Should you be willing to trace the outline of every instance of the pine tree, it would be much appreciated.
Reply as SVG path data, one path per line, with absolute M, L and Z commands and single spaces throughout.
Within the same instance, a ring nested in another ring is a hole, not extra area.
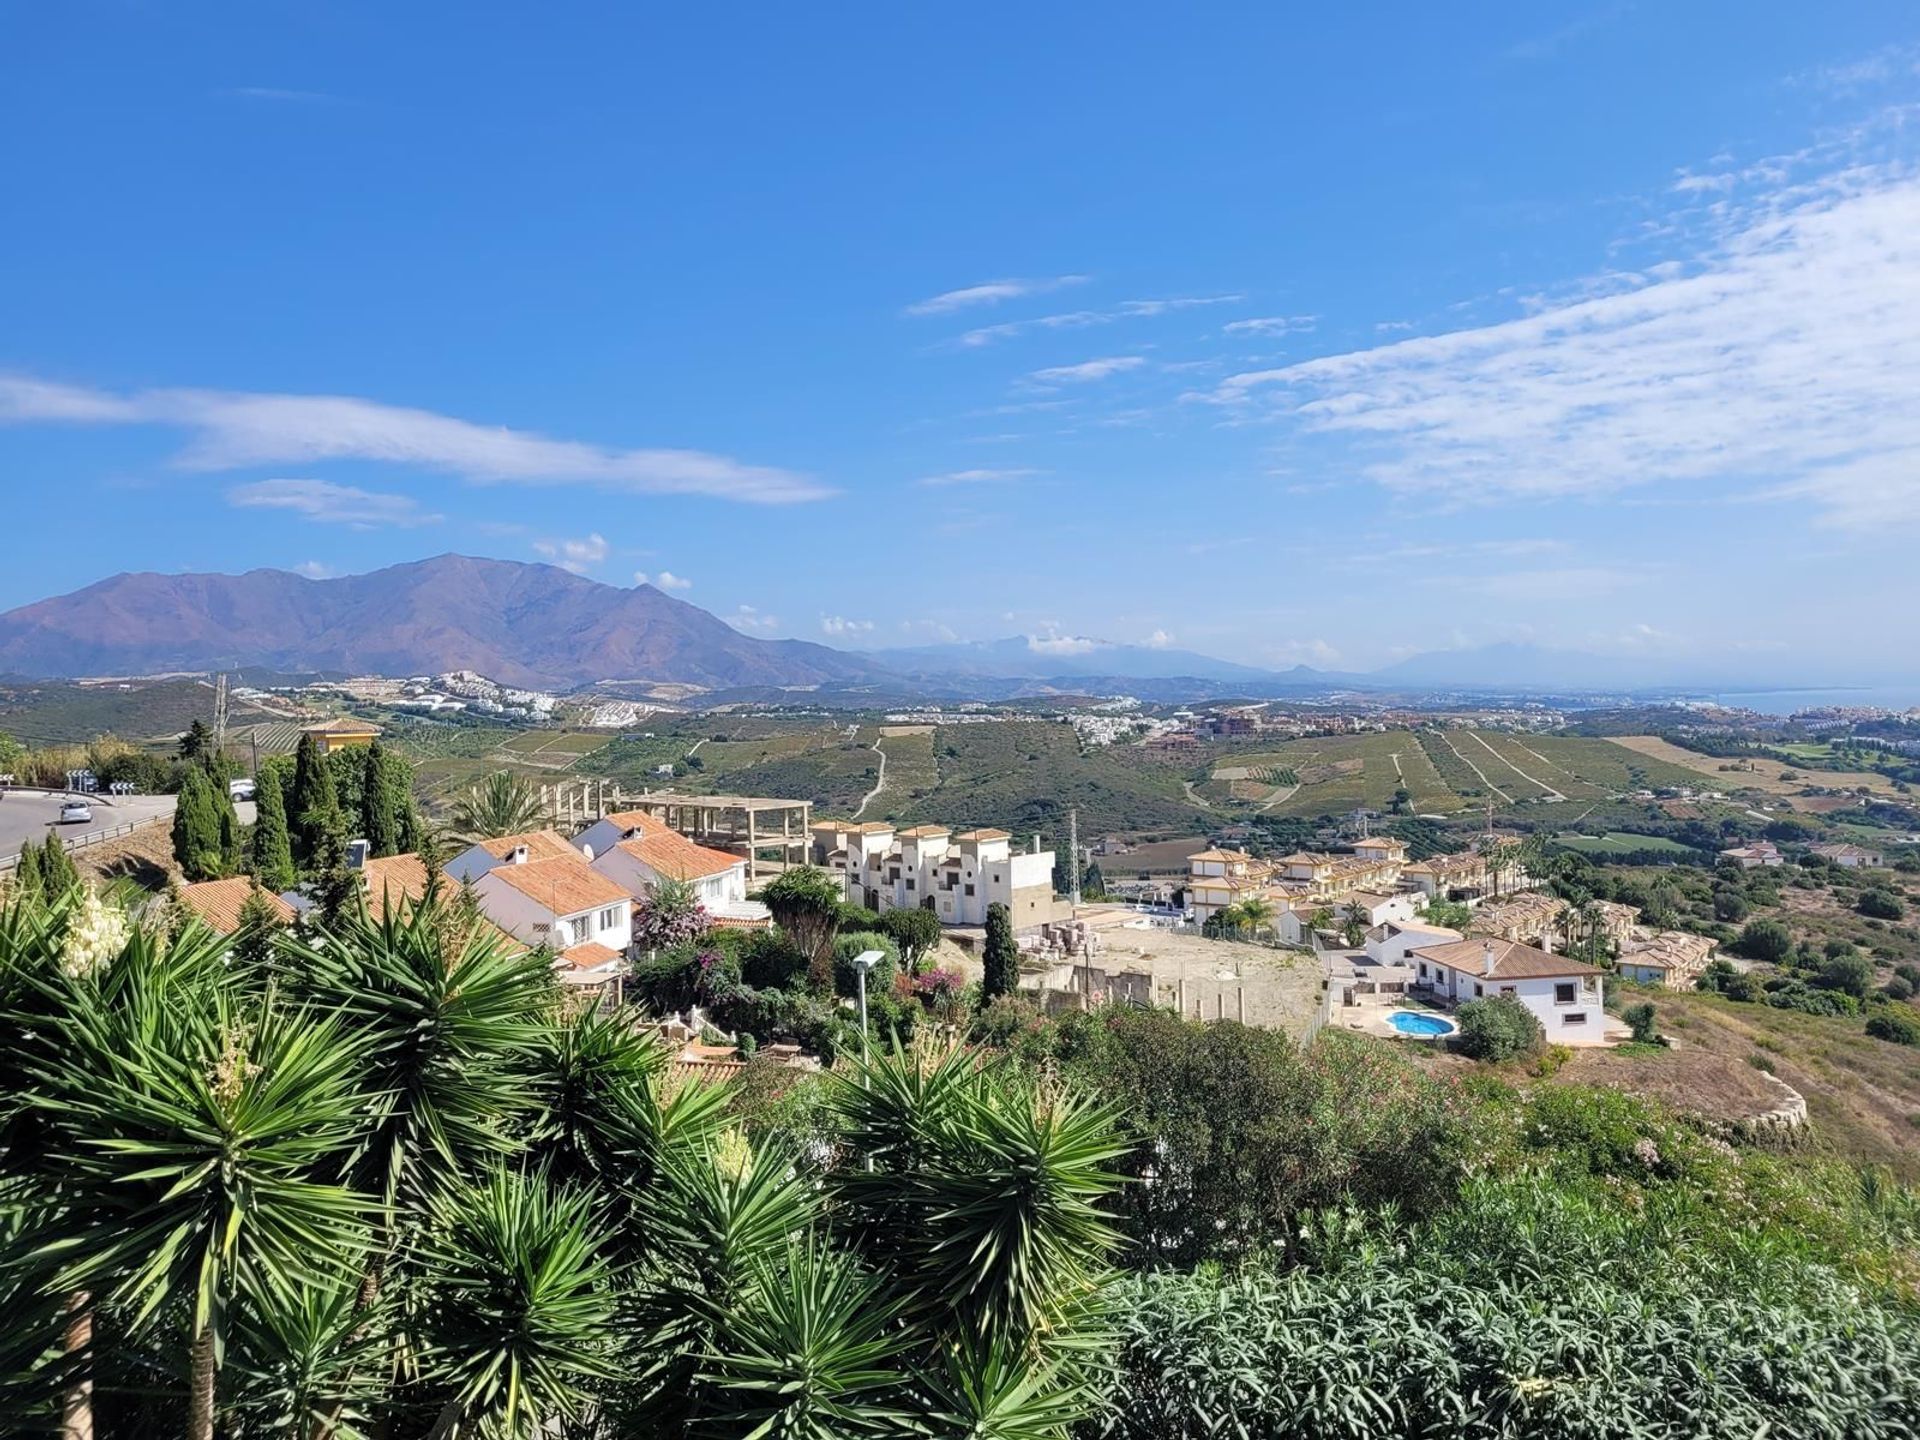
M 987 907 L 983 961 L 982 1002 L 986 1002 L 1015 990 L 1018 976 L 1018 954 L 1009 912 L 1004 904 L 996 902 Z
M 316 737 L 303 734 L 296 751 L 293 784 L 288 807 L 288 817 L 292 830 L 294 859 L 302 866 L 314 867 L 316 851 L 324 836 L 331 830 L 339 828 L 338 804 L 332 771 Z
M 195 718 L 179 742 L 178 753 L 182 760 L 199 763 L 205 765 L 214 752 L 214 739 L 212 730 L 204 721 Z
M 259 777 L 256 787 L 256 820 L 252 838 L 252 872 L 261 885 L 277 893 L 290 889 L 296 881 L 286 814 L 285 794 L 276 776 L 270 774 Z
M 222 873 L 224 856 L 221 820 L 210 778 L 199 766 L 192 766 L 186 770 L 177 801 L 172 830 L 172 842 L 175 859 L 189 880 L 215 879 Z

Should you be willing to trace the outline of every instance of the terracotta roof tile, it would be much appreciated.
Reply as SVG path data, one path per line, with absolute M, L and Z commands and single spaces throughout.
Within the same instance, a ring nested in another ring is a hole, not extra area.
M 183 885 L 179 892 L 182 902 L 219 934 L 231 935 L 238 929 L 242 910 L 256 887 L 252 877 L 238 876 Z M 280 924 L 290 924 L 295 917 L 291 906 L 278 896 L 262 890 Z
M 566 847 L 566 858 L 534 859 L 518 864 L 502 864 L 487 872 L 485 879 L 495 878 L 545 907 L 556 916 L 568 916 L 595 908 L 629 901 L 631 897 L 624 889 L 591 867 L 570 847 Z
M 527 848 L 529 861 L 533 861 L 577 856 L 577 852 L 568 841 L 552 830 L 543 830 L 514 835 L 482 839 L 476 843 L 497 860 L 506 860 L 515 849 L 523 845 Z
M 660 876 L 685 881 L 723 874 L 746 863 L 743 858 L 700 845 L 665 827 L 659 827 L 652 833 L 645 833 L 622 840 L 615 846 Z
M 1513 941 L 1471 939 L 1452 943 L 1414 948 L 1412 954 L 1431 963 L 1461 972 L 1498 979 L 1562 977 L 1571 978 L 1598 975 L 1604 973 L 1595 967 Z M 1494 966 L 1490 973 L 1485 967 L 1485 954 L 1490 946 L 1494 956 Z

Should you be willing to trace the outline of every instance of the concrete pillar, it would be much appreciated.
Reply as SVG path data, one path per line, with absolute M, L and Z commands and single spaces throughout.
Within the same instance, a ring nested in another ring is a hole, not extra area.
M 1237 991 L 1237 1019 L 1243 1026 L 1246 1022 L 1246 1003 L 1244 986 L 1238 986 Z

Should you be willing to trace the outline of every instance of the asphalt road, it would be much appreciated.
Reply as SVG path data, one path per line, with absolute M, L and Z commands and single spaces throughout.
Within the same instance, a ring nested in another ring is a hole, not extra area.
M 54 832 L 70 843 L 86 835 L 113 830 L 128 823 L 163 815 L 170 816 L 176 804 L 172 795 L 152 796 L 84 797 L 94 810 L 91 823 L 58 824 L 58 811 L 66 796 L 36 792 L 7 791 L 0 794 L 0 861 L 16 855 L 26 840 L 39 841 Z

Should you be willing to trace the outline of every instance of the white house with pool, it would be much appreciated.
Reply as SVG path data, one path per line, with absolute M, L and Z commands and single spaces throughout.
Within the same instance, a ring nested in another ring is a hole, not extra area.
M 1626 1027 L 1604 1013 L 1603 972 L 1598 968 L 1515 941 L 1474 938 L 1412 948 L 1406 959 L 1414 968 L 1416 985 L 1444 1004 L 1455 1005 L 1471 1000 L 1506 995 L 1518 999 L 1540 1020 L 1547 1042 L 1575 1046 L 1609 1045 L 1626 1036 Z

